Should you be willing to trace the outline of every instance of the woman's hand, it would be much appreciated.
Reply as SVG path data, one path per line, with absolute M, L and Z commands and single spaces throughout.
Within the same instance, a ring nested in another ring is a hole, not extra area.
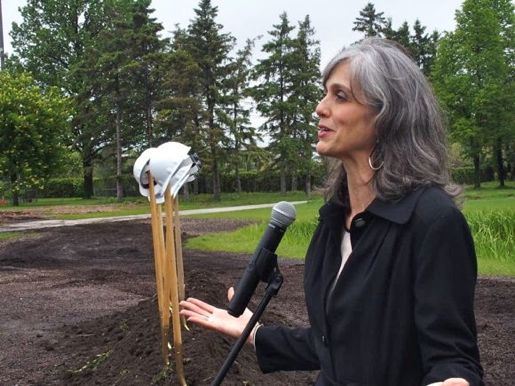
M 231 337 L 238 338 L 242 333 L 253 314 L 247 307 L 241 316 L 237 318 L 230 315 L 226 310 L 215 307 L 196 298 L 190 298 L 180 302 L 181 309 L 180 314 L 186 317 L 188 321 L 207 329 L 215 331 Z M 232 286 L 228 291 L 228 300 L 230 301 L 234 294 L 234 290 Z M 251 336 L 249 336 L 248 342 L 251 343 Z

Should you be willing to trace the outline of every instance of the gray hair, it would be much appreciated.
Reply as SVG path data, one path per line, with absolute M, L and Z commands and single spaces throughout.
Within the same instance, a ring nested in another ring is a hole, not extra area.
M 342 63 L 348 63 L 351 80 L 351 92 L 358 102 L 376 111 L 375 124 L 377 143 L 371 156 L 372 165 L 376 166 L 383 165 L 375 173 L 371 182 L 378 198 L 388 201 L 395 201 L 401 198 L 407 193 L 421 186 L 440 186 L 452 197 L 457 196 L 462 189 L 451 183 L 448 169 L 446 131 L 441 110 L 431 87 L 422 72 L 400 45 L 384 39 L 370 38 L 343 50 L 330 61 L 322 73 L 324 86 L 333 70 Z M 348 196 L 345 171 L 340 161 L 333 160 L 332 170 L 326 185 L 326 197 L 347 202 Z

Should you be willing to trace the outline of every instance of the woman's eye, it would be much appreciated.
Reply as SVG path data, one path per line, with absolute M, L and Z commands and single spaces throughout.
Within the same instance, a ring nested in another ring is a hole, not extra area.
M 347 101 L 345 100 L 349 100 L 348 99 L 345 93 L 343 92 L 337 92 L 336 95 L 337 99 Z

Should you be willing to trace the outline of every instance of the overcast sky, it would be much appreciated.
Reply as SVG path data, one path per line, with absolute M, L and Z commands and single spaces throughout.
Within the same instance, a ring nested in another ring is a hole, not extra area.
M 213 0 L 212 4 L 218 7 L 218 22 L 224 26 L 224 32 L 229 32 L 236 37 L 239 45 L 243 45 L 246 39 L 264 35 L 260 42 L 266 42 L 269 38 L 267 32 L 271 30 L 273 25 L 278 23 L 280 14 L 285 11 L 288 15 L 291 24 L 295 25 L 309 13 L 318 40 L 321 44 L 322 56 L 321 63 L 323 67 L 342 47 L 360 39 L 362 35 L 352 31 L 353 22 L 369 0 Z M 394 29 L 407 20 L 411 27 L 417 18 L 430 32 L 436 29 L 441 32 L 453 30 L 455 25 L 454 19 L 455 11 L 460 8 L 463 0 L 374 0 L 373 2 L 377 11 L 384 12 L 384 16 L 392 18 Z M 185 28 L 194 16 L 194 9 L 198 4 L 197 0 L 172 1 L 168 0 L 153 0 L 152 5 L 155 10 L 154 16 L 162 23 L 167 35 L 174 30 L 176 23 Z M 26 0 L 2 0 L 3 11 L 4 39 L 7 54 L 12 52 L 9 33 L 13 21 L 22 22 L 18 8 L 26 4 Z

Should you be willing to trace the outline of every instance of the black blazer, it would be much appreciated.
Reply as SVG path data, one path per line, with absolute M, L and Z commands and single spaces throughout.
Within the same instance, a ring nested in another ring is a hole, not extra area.
M 396 203 L 387 203 L 376 199 L 365 211 L 354 218 L 350 231 L 353 250 L 331 294 L 330 289 L 341 264 L 341 244 L 346 208 L 332 202 L 321 207 L 319 223 L 307 252 L 304 283 L 306 303 L 310 324 L 308 328 L 262 327 L 256 333 L 256 351 L 259 364 L 263 372 L 282 370 L 321 370 L 316 385 L 423 386 L 452 377 L 463 377 L 473 386 L 483 385 L 477 345 L 473 303 L 477 269 L 473 241 L 464 217 L 447 195 L 439 188 L 421 188 Z

